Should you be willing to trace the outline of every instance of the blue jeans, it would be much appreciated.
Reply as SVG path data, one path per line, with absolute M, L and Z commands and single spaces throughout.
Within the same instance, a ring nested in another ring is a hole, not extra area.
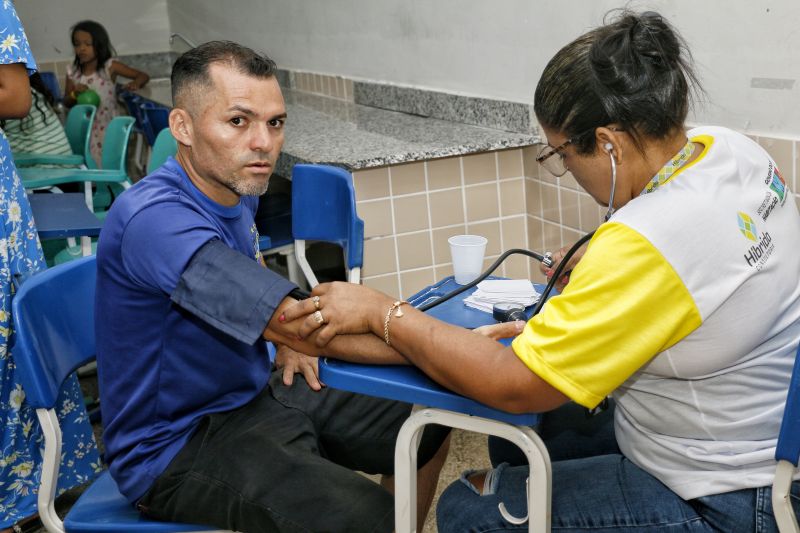
M 772 512 L 770 487 L 748 489 L 685 501 L 655 478 L 635 465 L 618 452 L 598 455 L 565 460 L 555 460 L 552 464 L 553 479 L 552 492 L 552 530 L 559 533 L 597 531 L 608 533 L 669 532 L 778 533 Z M 437 508 L 438 531 L 444 533 L 527 531 L 528 524 L 512 525 L 501 516 L 497 505 L 504 503 L 509 513 L 516 517 L 527 516 L 526 490 L 527 466 L 499 465 L 488 493 L 481 496 L 464 477 L 449 486 L 440 498 Z M 792 489 L 796 512 L 799 508 L 800 484 L 796 481 Z

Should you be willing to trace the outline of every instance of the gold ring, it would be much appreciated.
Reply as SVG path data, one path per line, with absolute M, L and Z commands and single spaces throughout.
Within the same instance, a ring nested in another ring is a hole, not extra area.
M 312 315 L 312 316 L 317 324 L 323 324 L 324 322 L 323 316 L 321 312 L 322 311 L 316 310 Z
M 312 299 L 313 302 L 316 309 L 316 310 L 320 310 L 320 297 L 318 296 L 313 296 Z

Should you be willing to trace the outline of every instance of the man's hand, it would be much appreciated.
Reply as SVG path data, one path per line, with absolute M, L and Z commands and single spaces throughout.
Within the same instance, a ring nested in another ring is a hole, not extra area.
M 482 326 L 474 329 L 473 332 L 483 335 L 497 341 L 501 339 L 516 337 L 522 332 L 525 326 L 526 322 L 520 320 L 512 322 L 505 322 Z
M 283 381 L 284 385 L 289 386 L 293 385 L 294 374 L 302 374 L 312 390 L 318 391 L 325 386 L 319 379 L 318 364 L 318 358 L 298 352 L 285 345 L 276 345 L 277 349 L 275 362 L 278 369 L 282 370 Z

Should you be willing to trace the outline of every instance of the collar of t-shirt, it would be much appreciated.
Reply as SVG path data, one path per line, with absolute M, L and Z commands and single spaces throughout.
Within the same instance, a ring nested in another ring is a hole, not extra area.
M 206 209 L 218 216 L 229 219 L 233 219 L 239 217 L 242 211 L 242 204 L 241 197 L 239 202 L 232 206 L 225 206 L 218 203 L 211 199 L 199 189 L 197 188 L 183 168 L 173 157 L 169 157 L 164 166 L 169 170 L 177 174 L 183 182 L 185 191 Z

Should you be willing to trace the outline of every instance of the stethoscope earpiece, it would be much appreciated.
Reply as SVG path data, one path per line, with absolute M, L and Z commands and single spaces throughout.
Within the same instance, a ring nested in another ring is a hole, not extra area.
M 613 151 L 613 145 L 609 142 L 610 143 L 605 143 L 604 148 L 610 152 Z

